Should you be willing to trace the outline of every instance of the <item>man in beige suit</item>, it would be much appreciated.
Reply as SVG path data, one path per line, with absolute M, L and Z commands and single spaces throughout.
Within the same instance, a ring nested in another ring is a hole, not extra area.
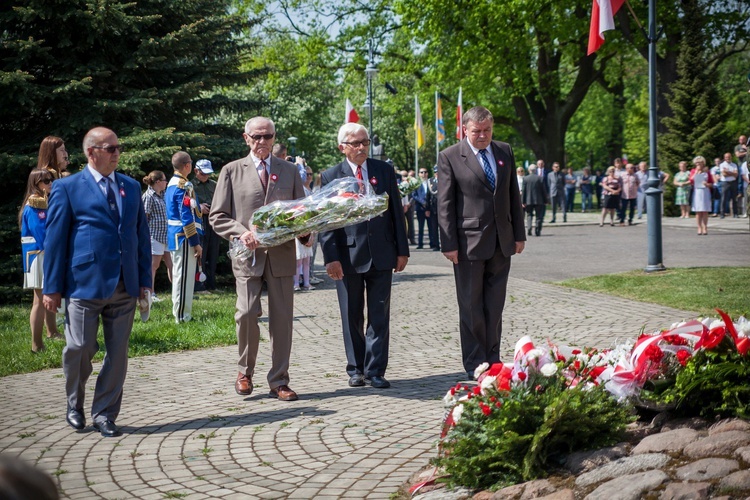
M 244 396 L 251 395 L 253 388 L 252 379 L 256 363 L 260 334 L 258 319 L 261 309 L 260 301 L 263 281 L 268 284 L 268 311 L 272 364 L 267 377 L 270 388 L 269 396 L 289 402 L 298 399 L 297 394 L 289 388 L 288 368 L 292 341 L 293 309 L 293 276 L 296 271 L 296 249 L 294 240 L 271 248 L 260 247 L 250 227 L 250 220 L 255 210 L 268 203 L 278 200 L 290 200 L 304 197 L 303 185 L 296 166 L 270 154 L 275 138 L 275 126 L 271 120 L 263 117 L 254 117 L 246 123 L 243 138 L 251 150 L 248 156 L 225 165 L 220 171 L 209 219 L 216 233 L 227 240 L 239 239 L 248 249 L 256 251 L 254 257 L 246 260 L 233 259 L 232 263 L 238 297 L 235 317 L 239 351 L 238 374 L 235 384 L 236 393 Z
M 480 105 L 467 111 L 463 117 L 464 140 L 440 153 L 438 163 L 440 181 L 438 185 L 438 218 L 442 251 L 446 258 L 453 263 L 459 309 L 460 331 L 463 364 L 468 378 L 472 379 L 474 370 L 484 362 L 492 364 L 499 361 L 499 350 L 502 328 L 502 312 L 505 300 L 511 255 L 523 252 L 526 238 L 521 200 L 515 173 L 516 169 L 513 152 L 509 144 L 492 140 L 493 118 L 489 110 Z

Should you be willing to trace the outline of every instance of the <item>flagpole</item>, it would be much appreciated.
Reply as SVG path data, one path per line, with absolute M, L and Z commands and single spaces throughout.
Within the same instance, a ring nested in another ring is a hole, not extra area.
M 435 130 L 436 152 L 436 160 L 435 164 L 437 164 L 437 159 L 439 155 L 439 139 L 438 106 L 439 93 L 437 90 L 435 93 Z
M 415 119 L 414 123 L 415 123 L 414 129 L 415 139 L 415 171 L 418 171 L 418 137 L 419 131 L 418 126 L 418 122 L 417 120 L 419 115 L 418 102 L 418 98 L 415 93 Z
M 656 95 L 657 91 L 656 52 L 656 45 L 658 38 L 656 26 L 656 0 L 649 0 L 649 67 L 648 71 L 649 77 L 649 132 L 650 154 L 650 167 L 648 173 L 646 196 L 647 210 L 648 258 L 648 264 L 644 271 L 648 272 L 661 271 L 666 269 L 663 264 L 662 245 L 662 191 L 659 186 L 659 180 L 657 160 L 657 110 Z

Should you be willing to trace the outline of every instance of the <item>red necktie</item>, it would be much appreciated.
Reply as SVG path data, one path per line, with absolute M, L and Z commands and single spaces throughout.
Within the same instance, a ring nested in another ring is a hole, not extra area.
M 268 173 L 266 168 L 266 164 L 264 160 L 261 160 L 260 164 L 262 168 L 261 172 L 260 173 L 260 179 L 265 193 L 266 190 L 267 192 L 268 180 Z
M 361 165 L 357 165 L 356 176 L 357 180 L 358 179 L 359 183 L 359 187 L 360 193 L 364 193 L 364 182 L 362 173 L 362 169 Z

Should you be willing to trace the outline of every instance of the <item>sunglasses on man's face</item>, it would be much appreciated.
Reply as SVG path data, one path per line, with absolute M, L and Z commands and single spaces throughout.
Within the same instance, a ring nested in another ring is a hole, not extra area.
M 256 142 L 262 140 L 260 139 L 270 140 L 274 138 L 275 134 L 257 134 L 255 135 L 249 135 L 250 138 Z
M 105 151 L 110 154 L 114 154 L 118 150 L 121 154 L 124 150 L 124 147 L 121 145 L 113 145 L 109 146 L 92 146 L 93 149 L 100 149 Z

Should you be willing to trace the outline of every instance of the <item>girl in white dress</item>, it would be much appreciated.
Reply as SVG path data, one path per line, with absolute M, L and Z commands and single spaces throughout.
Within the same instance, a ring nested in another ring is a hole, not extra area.
M 697 235 L 707 235 L 707 229 L 708 212 L 711 212 L 713 179 L 707 167 L 705 158 L 698 156 L 693 159 L 695 167 L 690 173 L 689 181 L 693 188 L 693 197 L 692 210 L 696 215 L 696 220 L 698 228 Z

